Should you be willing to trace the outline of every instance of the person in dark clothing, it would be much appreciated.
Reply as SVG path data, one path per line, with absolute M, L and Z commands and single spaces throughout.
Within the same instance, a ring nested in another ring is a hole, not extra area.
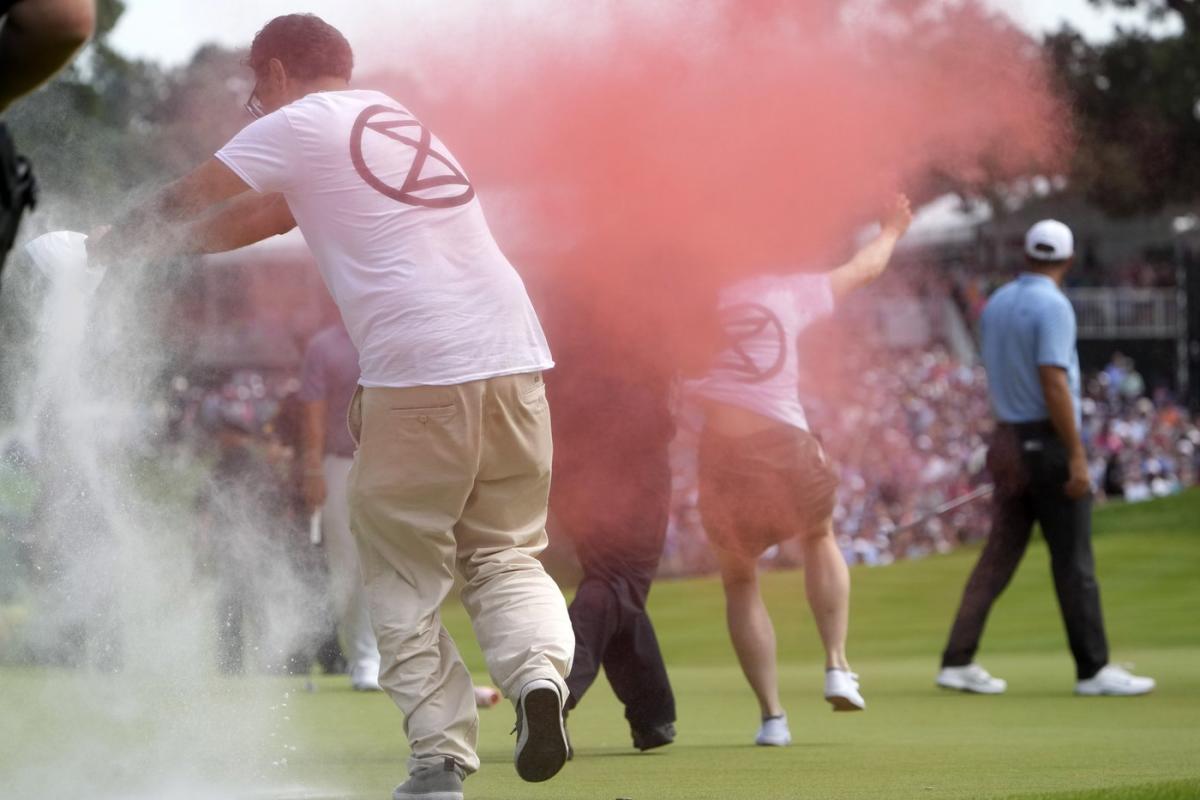
M 64 66 L 92 34 L 95 26 L 95 0 L 0 0 L 0 114 L 4 113 L 14 101 L 36 88 Z M 5 126 L 0 121 L 0 273 L 15 239 L 22 214 L 34 205 L 36 194 L 32 171 L 27 161 L 19 156 Z
M 575 315 L 557 328 L 558 367 L 547 374 L 547 391 L 556 410 L 554 433 L 554 477 L 550 507 L 556 530 L 571 538 L 584 573 L 569 612 L 576 638 L 574 665 L 568 679 L 568 711 L 576 709 L 602 669 L 618 699 L 623 703 L 635 747 L 643 751 L 669 744 L 675 739 L 675 700 L 654 628 L 645 606 L 661 558 L 669 516 L 671 481 L 668 448 L 674 433 L 670 402 L 673 374 L 670 366 L 645 347 L 641 352 L 601 333 L 599 325 Z

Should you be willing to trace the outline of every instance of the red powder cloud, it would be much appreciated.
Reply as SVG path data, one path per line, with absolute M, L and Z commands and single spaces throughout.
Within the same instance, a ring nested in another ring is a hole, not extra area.
M 1065 120 L 1035 44 L 1005 21 L 968 4 L 950 5 L 910 0 L 800 2 L 796 0 L 645 3 L 630 2 L 544 4 L 546 18 L 530 13 L 531 5 L 497 5 L 466 28 L 444 30 L 414 57 L 430 95 L 418 98 L 396 91 L 447 143 L 482 187 L 484 202 L 510 252 L 536 246 L 545 253 L 541 267 L 616 320 L 659 314 L 658 326 L 668 326 L 668 308 L 697 310 L 709 301 L 716 285 L 760 269 L 828 269 L 831 254 L 897 190 L 926 194 L 934 170 L 972 180 L 1050 171 L 1062 160 Z M 499 208 L 499 187 L 520 212 Z M 693 337 L 689 324 L 676 319 L 671 327 Z

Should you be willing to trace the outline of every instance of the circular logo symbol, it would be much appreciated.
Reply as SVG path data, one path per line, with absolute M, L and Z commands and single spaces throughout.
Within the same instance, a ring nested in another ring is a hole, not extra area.
M 778 375 L 784 367 L 787 359 L 787 346 L 784 328 L 778 317 L 766 307 L 756 304 L 742 304 L 721 309 L 721 319 L 728 347 L 725 358 L 721 361 L 720 366 L 737 374 L 746 383 L 758 383 L 766 381 Z
M 440 209 L 451 208 L 467 204 L 475 198 L 475 190 L 465 175 L 449 156 L 435 147 L 431 132 L 406 111 L 375 104 L 365 109 L 354 122 L 350 142 L 351 158 L 357 172 L 367 184 L 385 196 L 407 205 Z M 411 154 L 411 166 L 398 187 L 379 176 L 368 163 L 364 150 L 372 153 L 372 161 L 387 159 L 387 150 L 380 146 L 410 150 L 403 155 L 407 158 Z

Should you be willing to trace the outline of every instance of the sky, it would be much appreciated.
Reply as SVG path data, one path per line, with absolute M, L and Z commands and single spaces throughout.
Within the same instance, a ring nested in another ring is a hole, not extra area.
M 125 55 L 155 60 L 171 66 L 186 62 L 199 45 L 213 41 L 232 46 L 246 46 L 265 21 L 280 14 L 302 11 L 315 12 L 344 31 L 353 42 L 357 36 L 372 34 L 372 14 L 385 6 L 395 13 L 397 2 L 403 1 L 416 25 L 433 25 L 449 5 L 447 0 L 256 0 L 208 0 L 198 3 L 193 0 L 127 0 L 127 9 L 113 35 L 112 42 Z M 1097 11 L 1084 0 L 985 0 L 1035 34 L 1056 29 L 1066 21 L 1091 38 L 1101 40 L 1110 35 L 1116 23 L 1137 20 L 1136 15 Z M 485 4 L 490 0 L 450 0 L 461 13 L 474 3 Z M 523 5 L 531 5 L 538 0 L 519 0 Z

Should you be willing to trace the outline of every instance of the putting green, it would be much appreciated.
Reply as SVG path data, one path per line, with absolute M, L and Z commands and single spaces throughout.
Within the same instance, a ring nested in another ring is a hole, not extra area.
M 1072 695 L 1073 670 L 1052 590 L 1045 547 L 1036 543 L 993 616 L 979 660 L 1009 681 L 1010 691 L 1000 698 L 943 693 L 932 686 L 938 658 L 961 589 L 977 550 L 882 568 L 855 570 L 850 654 L 870 705 L 866 714 L 832 714 L 820 696 L 823 663 L 798 574 L 776 573 L 765 577 L 767 598 L 779 633 L 783 694 L 796 744 L 786 749 L 752 747 L 758 713 L 726 640 L 720 586 L 712 580 L 663 582 L 652 593 L 651 604 L 678 697 L 680 737 L 674 746 L 643 755 L 632 752 L 621 709 L 601 680 L 570 719 L 577 757 L 557 779 L 542 785 L 521 784 L 511 768 L 512 712 L 507 704 L 481 714 L 480 750 L 485 766 L 467 785 L 469 800 L 591 800 L 869 798 L 1012 798 L 1022 800 L 1172 800 L 1200 796 L 1200 491 L 1152 504 L 1108 507 L 1097 514 L 1096 555 L 1114 658 L 1158 679 L 1160 690 L 1146 698 L 1077 698 Z M 318 678 L 315 692 L 304 692 L 299 678 L 221 682 L 222 702 L 252 715 L 254 704 L 289 693 L 286 707 L 272 711 L 270 737 L 282 755 L 270 777 L 277 797 L 384 799 L 403 777 L 406 751 L 399 712 L 383 696 L 354 694 L 342 679 Z M 0 671 L 0 695 L 12 726 L 0 725 L 4 744 L 20 729 L 29 737 L 0 756 L 0 775 L 25 766 L 30 759 L 53 759 L 52 739 L 96 725 L 54 687 L 78 681 L 59 672 Z M 450 607 L 445 615 L 472 669 L 483 679 L 482 661 L 460 608 Z M 109 722 L 95 736 L 129 736 L 131 748 L 146 740 L 145 730 Z M 180 701 L 178 713 L 185 716 L 202 697 Z M 209 750 L 198 749 L 195 758 L 202 766 Z

